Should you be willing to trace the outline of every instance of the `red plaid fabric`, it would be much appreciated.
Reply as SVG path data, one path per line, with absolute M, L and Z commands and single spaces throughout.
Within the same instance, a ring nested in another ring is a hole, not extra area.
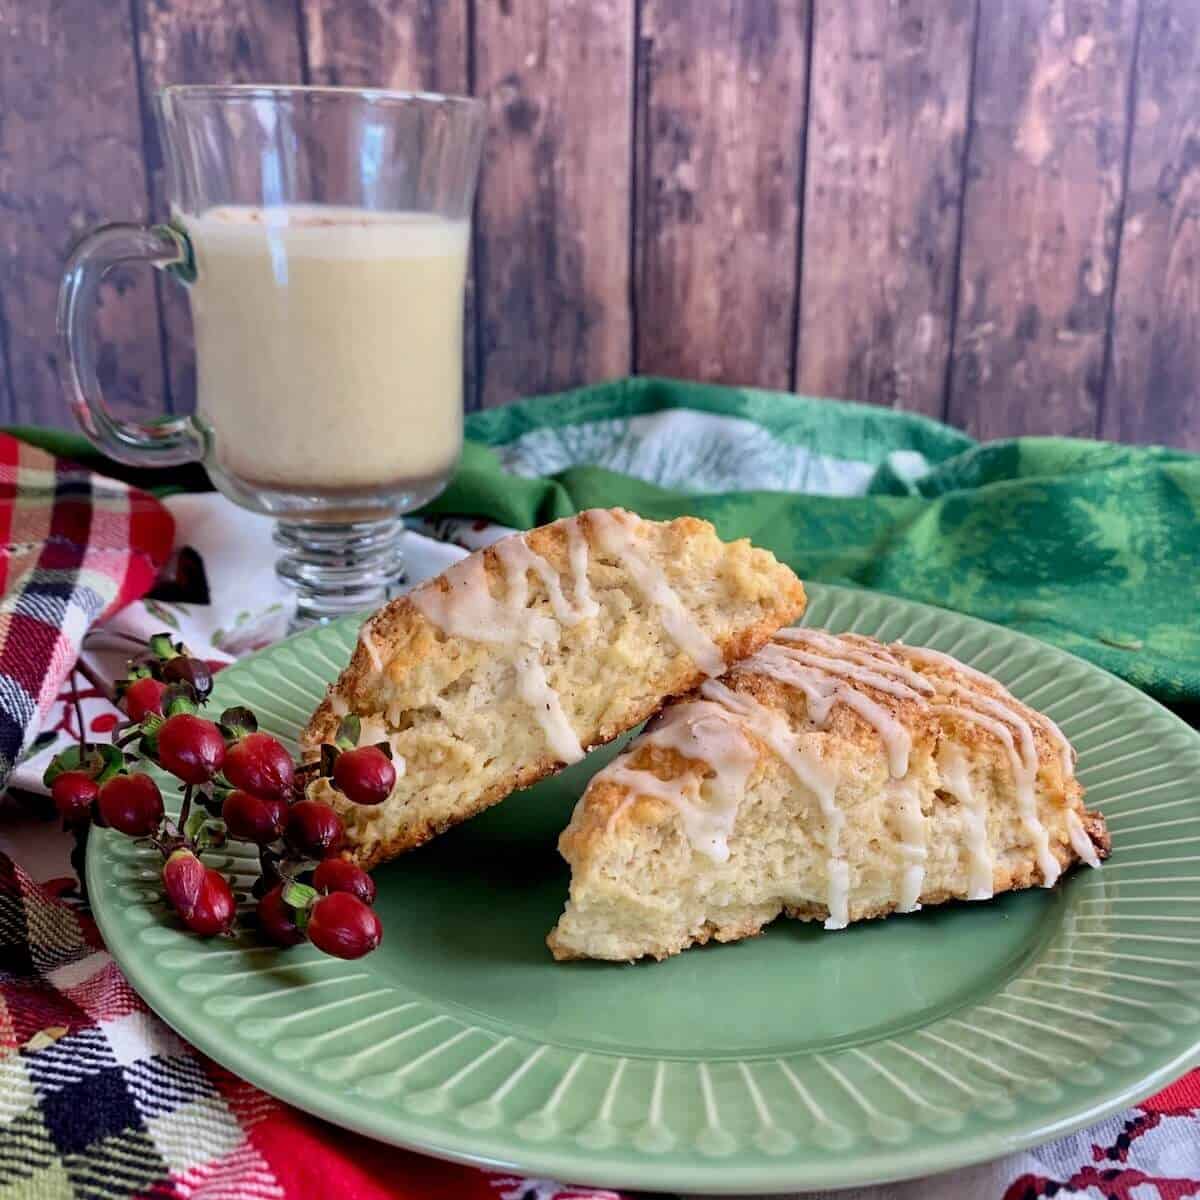
M 76 660 L 84 634 L 95 623 L 146 592 L 171 549 L 175 523 L 164 507 L 153 497 L 27 445 L 6 434 L 0 437 L 0 789 L 35 735 L 54 698 Z
M 130 1196 L 203 1200 L 259 1200 L 328 1197 L 355 1200 L 621 1200 L 616 1193 L 488 1173 L 407 1153 L 331 1127 L 280 1103 L 198 1054 L 147 1011 L 105 950 L 94 925 L 0 853 L 0 1194 L 49 1200 L 104 1199 Z

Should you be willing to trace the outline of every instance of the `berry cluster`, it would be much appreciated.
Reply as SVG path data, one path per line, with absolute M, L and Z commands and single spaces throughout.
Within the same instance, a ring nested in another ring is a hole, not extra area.
M 44 775 L 58 813 L 80 843 L 93 822 L 152 843 L 163 855 L 162 880 L 166 897 L 188 930 L 207 936 L 230 934 L 238 914 L 229 880 L 202 860 L 203 853 L 232 838 L 257 845 L 262 873 L 254 888 L 258 935 L 282 948 L 307 940 L 327 954 L 346 959 L 358 958 L 379 946 L 383 928 L 374 910 L 375 884 L 365 872 L 340 854 L 344 832 L 341 818 L 331 805 L 305 796 L 308 783 L 318 774 L 354 804 L 375 805 L 386 799 L 396 781 L 389 744 L 358 746 L 360 728 L 357 716 L 344 719 L 333 744 L 323 746 L 320 762 L 299 767 L 276 737 L 259 730 L 253 712 L 243 707 L 226 709 L 215 722 L 202 714 L 213 688 L 210 668 L 164 633 L 150 639 L 147 652 L 131 662 L 128 675 L 117 684 L 117 699 L 129 719 L 114 731 L 112 744 L 89 744 L 79 718 L 79 744 L 56 756 Z M 177 778 L 183 786 L 179 817 L 167 817 L 158 783 L 138 766 L 150 762 Z

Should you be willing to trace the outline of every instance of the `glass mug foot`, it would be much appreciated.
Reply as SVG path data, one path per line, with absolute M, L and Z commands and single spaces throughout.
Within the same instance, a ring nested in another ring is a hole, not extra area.
M 290 627 L 294 630 L 379 606 L 404 582 L 404 556 L 400 544 L 404 522 L 398 518 L 342 524 L 279 522 L 273 539 L 283 552 L 275 567 L 280 578 L 297 591 L 297 603 Z

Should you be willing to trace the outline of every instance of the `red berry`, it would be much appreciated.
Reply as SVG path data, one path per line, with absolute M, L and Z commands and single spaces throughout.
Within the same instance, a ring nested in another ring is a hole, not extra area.
M 227 750 L 223 769 L 225 775 L 234 786 L 262 797 L 288 797 L 291 793 L 294 775 L 293 758 L 277 739 L 264 732 L 253 732 L 236 742 Z
M 149 676 L 145 676 L 131 683 L 125 691 L 121 702 L 128 716 L 135 722 L 140 722 L 151 712 L 162 716 L 162 696 L 166 689 L 166 684 Z
M 222 808 L 222 814 L 229 836 L 262 846 L 273 842 L 281 835 L 287 810 L 283 802 L 275 798 L 267 800 L 243 790 L 235 790 L 225 797 Z
M 341 819 L 329 805 L 319 801 L 307 799 L 292 805 L 288 812 L 284 836 L 289 846 L 298 853 L 307 857 L 320 859 L 332 854 L 340 847 L 343 831 Z
M 306 929 L 308 937 L 317 948 L 329 955 L 344 959 L 356 959 L 374 950 L 382 941 L 382 926 L 377 914 L 357 897 L 346 892 L 333 892 L 315 900 L 311 909 Z
M 185 783 L 200 784 L 207 782 L 221 769 L 225 756 L 225 744 L 219 728 L 211 721 L 189 713 L 177 713 L 166 720 L 159 728 L 156 736 L 159 761 L 162 767 Z
M 275 945 L 282 947 L 289 947 L 304 941 L 304 935 L 295 923 L 294 912 L 282 899 L 282 885 L 277 885 L 265 894 L 260 900 L 257 907 L 258 926 L 262 936 Z
M 176 850 L 167 858 L 162 871 L 162 878 L 167 897 L 176 911 L 185 921 L 191 918 L 195 911 L 205 884 L 207 868 L 190 849 L 181 848 Z
M 327 858 L 318 865 L 312 878 L 312 885 L 317 891 L 326 893 L 343 892 L 357 896 L 364 904 L 372 905 L 376 896 L 376 886 L 374 881 L 364 870 L 346 859 L 332 857 Z
M 154 833 L 162 819 L 164 810 L 161 793 L 156 783 L 146 773 L 118 774 L 104 783 L 99 790 L 98 805 L 100 813 L 106 824 L 129 836 L 147 836 Z
M 93 802 L 99 794 L 99 787 L 94 778 L 85 772 L 78 770 L 68 770 L 61 773 L 55 778 L 51 788 L 52 799 L 58 812 L 67 825 L 76 825 L 86 822 L 90 817 Z
M 370 745 L 342 752 L 335 761 L 333 778 L 336 786 L 354 803 L 362 805 L 377 805 L 387 799 L 396 781 L 396 771 L 394 765 L 378 747 Z
M 219 872 L 212 868 L 204 868 L 204 880 L 192 912 L 182 918 L 188 929 L 204 936 L 212 936 L 227 932 L 232 926 L 236 916 L 236 905 L 229 883 Z

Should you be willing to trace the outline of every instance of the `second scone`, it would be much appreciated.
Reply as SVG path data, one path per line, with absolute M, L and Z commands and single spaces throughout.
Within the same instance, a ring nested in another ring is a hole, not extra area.
M 371 809 L 352 804 L 319 780 L 312 787 L 339 809 L 346 823 L 347 849 L 365 868 L 405 851 L 573 761 L 651 716 L 665 702 L 753 652 L 804 610 L 804 589 L 789 568 L 745 540 L 723 544 L 709 523 L 690 517 L 656 523 L 618 509 L 591 511 L 494 543 L 381 609 L 364 626 L 354 655 L 302 734 L 301 747 L 311 759 L 322 742 L 333 740 L 340 718 L 354 712 L 363 721 L 360 743 L 389 741 L 400 778 L 387 801 Z

